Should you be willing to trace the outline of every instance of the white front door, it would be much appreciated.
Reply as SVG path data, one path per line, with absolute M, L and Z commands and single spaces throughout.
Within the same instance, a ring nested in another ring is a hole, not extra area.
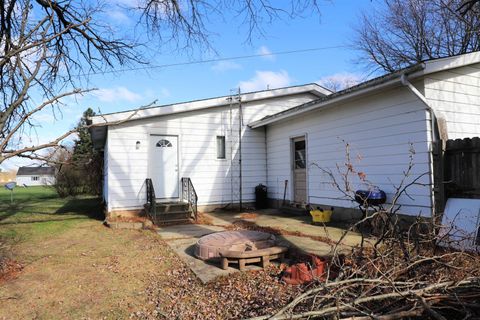
M 150 142 L 149 173 L 153 183 L 155 194 L 158 199 L 178 198 L 179 196 L 178 156 L 178 136 L 158 135 L 150 135 Z

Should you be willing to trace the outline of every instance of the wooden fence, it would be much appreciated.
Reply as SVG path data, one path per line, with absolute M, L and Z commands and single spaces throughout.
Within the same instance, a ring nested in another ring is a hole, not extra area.
M 463 139 L 448 140 L 446 144 L 443 160 L 444 174 L 443 180 L 445 185 L 445 200 L 450 197 L 473 198 L 480 198 L 480 137 Z

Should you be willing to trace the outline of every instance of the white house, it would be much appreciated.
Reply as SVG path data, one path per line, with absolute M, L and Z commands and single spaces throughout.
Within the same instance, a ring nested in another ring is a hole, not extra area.
M 55 168 L 51 167 L 20 167 L 17 172 L 16 177 L 16 182 L 18 186 L 42 186 L 51 185 L 55 184 Z
M 105 159 L 104 196 L 108 212 L 140 210 L 146 202 L 146 178 L 152 179 L 157 201 L 175 201 L 181 198 L 181 177 L 190 179 L 197 193 L 199 206 L 222 207 L 230 204 L 247 203 L 254 201 L 254 187 L 261 183 L 268 187 L 268 196 L 274 204 L 283 202 L 284 194 L 287 202 L 332 206 L 349 209 L 356 206 L 333 185 L 329 170 L 339 182 L 346 159 L 346 144 L 348 144 L 350 163 L 365 179 L 352 179 L 352 188 L 367 188 L 365 180 L 386 192 L 388 203 L 402 180 L 411 156 L 414 165 L 406 183 L 424 174 L 418 181 L 422 185 L 415 185 L 397 200 L 403 214 L 432 216 L 435 201 L 432 147 L 434 141 L 478 136 L 480 132 L 480 52 L 427 61 L 335 93 L 313 84 L 209 99 L 104 115 L 93 117 L 91 134 L 96 147 L 104 149 Z

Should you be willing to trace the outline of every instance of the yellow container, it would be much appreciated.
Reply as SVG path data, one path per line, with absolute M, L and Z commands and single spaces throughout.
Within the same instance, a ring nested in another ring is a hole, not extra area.
M 313 223 L 323 223 L 330 222 L 333 211 L 331 210 L 322 210 L 324 211 L 317 210 L 314 210 L 310 211 L 310 215 L 311 213 Z

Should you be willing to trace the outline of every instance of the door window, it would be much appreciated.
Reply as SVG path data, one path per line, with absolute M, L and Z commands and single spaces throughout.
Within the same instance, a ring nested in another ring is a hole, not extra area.
M 159 140 L 156 144 L 156 147 L 172 147 L 172 143 L 169 141 L 165 139 L 163 139 Z
M 300 140 L 302 141 L 295 141 L 294 144 L 294 161 L 295 169 L 302 169 L 306 168 L 306 156 L 305 158 L 306 152 L 306 147 L 305 140 Z

